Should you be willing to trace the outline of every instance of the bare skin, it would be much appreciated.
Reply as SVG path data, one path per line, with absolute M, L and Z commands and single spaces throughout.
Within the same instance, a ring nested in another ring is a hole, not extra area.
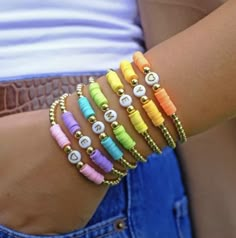
M 178 148 L 181 165 L 184 172 L 185 181 L 189 195 L 194 234 L 197 238 L 213 237 L 217 238 L 224 237 L 230 238 L 236 236 L 235 211 L 235 202 L 236 191 L 233 184 L 236 180 L 235 170 L 236 164 L 236 148 L 235 143 L 236 139 L 235 135 L 236 123 L 234 119 L 221 124 L 215 128 L 190 139 L 187 143 Z M 220 0 L 208 1 L 176 1 L 172 0 L 168 1 L 163 1 L 155 0 L 146 2 L 139 0 L 143 28 L 145 33 L 145 38 L 146 46 L 150 48 L 192 25 L 203 18 L 217 7 L 224 2 Z
M 48 131 L 49 126 L 47 110 L 44 110 L 5 117 L 0 119 L 1 140 L 0 145 L 1 156 L 0 165 L 1 178 L 0 185 L 1 190 L 0 197 L 0 223 L 20 231 L 35 234 L 48 234 L 66 232 L 84 226 L 90 218 L 106 192 L 107 188 L 96 186 L 88 182 L 79 175 L 76 170 L 67 163 L 63 154 L 51 138 Z M 146 55 L 151 62 L 154 70 L 159 72 L 162 84 L 171 95 L 179 109 L 178 113 L 185 126 L 188 136 L 196 135 L 221 122 L 235 116 L 236 110 L 236 96 L 234 90 L 236 86 L 236 71 L 235 67 L 236 59 L 236 27 L 235 23 L 236 1 L 229 1 L 216 11 L 194 26 L 157 46 L 150 50 Z M 69 107 L 75 113 L 82 123 L 82 127 L 86 128 L 86 123 L 77 112 L 75 96 L 72 96 L 68 103 Z M 125 113 L 119 109 L 118 102 L 114 102 L 113 108 L 120 111 L 120 121 L 125 123 L 127 119 Z M 150 130 L 163 147 L 165 143 L 149 122 Z M 142 140 L 130 127 L 130 133 L 136 138 L 137 144 Z M 109 87 L 102 77 L 99 81 L 104 89 Z M 139 149 L 145 154 L 150 152 L 148 148 L 144 147 Z M 114 97 L 110 89 L 106 90 L 108 98 Z M 174 133 L 173 127 L 168 120 L 167 124 Z M 88 129 L 88 133 L 92 136 L 92 132 Z M 151 96 L 151 90 L 147 93 Z
M 232 238 L 236 236 L 236 211 L 235 201 L 236 197 L 235 184 L 236 178 L 235 174 L 236 166 L 236 149 L 235 145 L 236 137 L 236 120 L 232 120 L 222 124 L 204 133 L 190 139 L 189 142 L 179 148 L 181 151 L 181 163 L 185 173 L 185 179 L 189 193 L 190 202 L 192 216 L 194 227 L 194 235 L 199 238 L 210 237 L 220 238 L 223 237 Z

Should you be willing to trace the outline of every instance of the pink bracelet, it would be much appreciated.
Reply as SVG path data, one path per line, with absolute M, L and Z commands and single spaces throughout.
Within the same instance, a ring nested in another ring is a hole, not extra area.
M 71 149 L 71 143 L 68 138 L 62 130 L 59 124 L 56 122 L 55 111 L 59 103 L 59 100 L 54 101 L 51 106 L 49 111 L 50 123 L 51 123 L 50 132 L 52 136 L 60 147 L 61 147 L 68 156 L 68 159 L 70 163 L 76 165 L 82 175 L 83 175 L 88 179 L 96 184 L 116 185 L 117 184 L 121 181 L 121 178 L 117 178 L 116 180 L 106 180 L 103 175 L 95 170 L 94 168 L 87 164 L 82 161 L 81 153 L 79 151 Z

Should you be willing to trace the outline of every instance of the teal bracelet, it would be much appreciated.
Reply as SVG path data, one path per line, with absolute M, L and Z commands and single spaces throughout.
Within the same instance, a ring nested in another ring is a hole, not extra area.
M 103 122 L 96 119 L 96 114 L 89 101 L 83 94 L 82 90 L 83 88 L 83 84 L 78 84 L 77 87 L 76 91 L 79 98 L 78 99 L 78 105 L 81 112 L 85 119 L 87 119 L 92 125 L 92 129 L 94 133 L 98 135 L 100 140 L 101 144 L 104 148 L 111 156 L 114 160 L 118 161 L 123 165 L 128 168 L 133 169 L 137 167 L 136 163 L 134 164 L 129 163 L 123 156 L 124 155 L 120 148 L 115 143 L 112 138 L 105 133 L 105 126 Z

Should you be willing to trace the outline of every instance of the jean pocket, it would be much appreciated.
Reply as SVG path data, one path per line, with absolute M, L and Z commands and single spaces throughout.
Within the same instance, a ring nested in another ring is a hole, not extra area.
M 69 233 L 57 235 L 35 235 L 25 234 L 8 228 L 4 226 L 0 225 L 0 238 L 126 238 L 128 237 L 127 232 L 126 217 L 121 216 L 117 216 L 95 224 Z
M 179 238 L 190 238 L 192 237 L 191 232 L 191 226 L 188 209 L 188 200 L 186 196 L 183 196 L 182 198 L 176 201 L 175 201 L 173 210 L 174 214 L 174 218 L 175 218 L 178 235 Z

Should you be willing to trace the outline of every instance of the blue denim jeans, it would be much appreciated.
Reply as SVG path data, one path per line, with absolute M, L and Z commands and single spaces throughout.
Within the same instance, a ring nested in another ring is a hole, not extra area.
M 32 238 L 36 237 L 55 238 L 191 238 L 191 226 L 188 211 L 188 201 L 185 194 L 178 163 L 175 153 L 172 149 L 166 147 L 161 155 L 153 154 L 150 155 L 146 164 L 140 164 L 136 170 L 130 171 L 126 178 L 117 186 L 111 188 L 108 192 L 92 218 L 85 228 L 71 232 L 66 234 L 49 236 L 36 236 L 23 234 L 4 227 L 0 225 L 0 238 Z

